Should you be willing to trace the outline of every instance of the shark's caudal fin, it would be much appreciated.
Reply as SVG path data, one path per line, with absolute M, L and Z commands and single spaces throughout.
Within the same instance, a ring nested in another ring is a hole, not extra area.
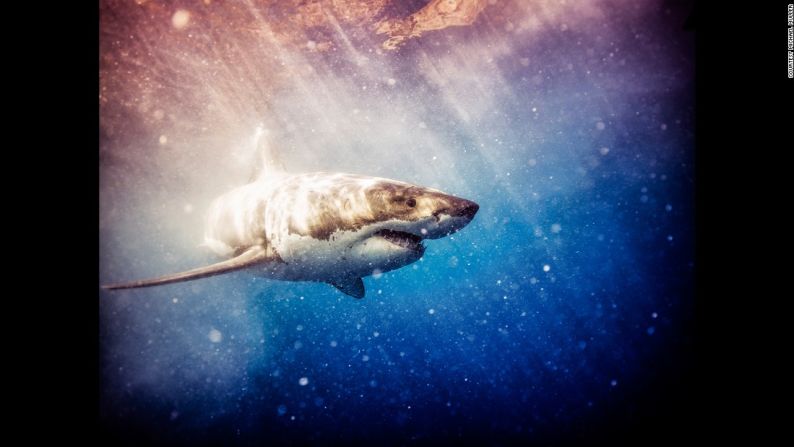
M 342 292 L 348 295 L 359 299 L 365 297 L 365 287 L 362 278 L 344 278 L 328 282 L 333 286 Z
M 253 169 L 248 182 L 253 182 L 260 178 L 277 173 L 284 172 L 285 168 L 280 156 L 270 143 L 269 136 L 269 132 L 261 127 L 258 127 L 254 135 L 255 157 L 253 165 Z
M 151 279 L 108 285 L 103 285 L 101 288 L 111 290 L 147 287 L 191 280 L 217 275 L 246 268 L 258 263 L 265 262 L 272 259 L 272 254 L 264 247 L 259 246 L 253 247 L 236 257 L 231 259 L 207 266 Z

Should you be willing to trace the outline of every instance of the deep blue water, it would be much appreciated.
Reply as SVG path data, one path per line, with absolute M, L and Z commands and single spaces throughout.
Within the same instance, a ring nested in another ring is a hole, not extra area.
M 208 441 L 257 445 L 356 443 L 370 445 L 464 439 L 529 442 L 584 438 L 642 408 L 661 378 L 689 368 L 686 352 L 694 305 L 694 123 L 691 40 L 674 19 L 659 20 L 640 44 L 618 15 L 605 23 L 607 39 L 593 23 L 578 36 L 550 32 L 523 53 L 520 46 L 493 61 L 506 88 L 491 90 L 486 101 L 464 81 L 456 87 L 457 103 L 442 89 L 403 66 L 405 79 L 386 95 L 375 88 L 357 94 L 345 108 L 374 109 L 374 115 L 409 113 L 406 133 L 384 136 L 385 126 L 343 123 L 362 130 L 329 140 L 317 120 L 288 91 L 274 100 L 284 130 L 276 136 L 284 141 L 306 135 L 305 121 L 317 124 L 316 137 L 331 147 L 290 145 L 284 157 L 301 170 L 326 169 L 384 176 L 439 188 L 480 203 L 480 211 L 470 225 L 451 237 L 430 242 L 423 260 L 378 278 L 366 277 L 367 297 L 357 301 L 324 284 L 273 282 L 238 274 L 137 291 L 100 293 L 100 420 L 115 436 L 201 444 Z M 224 189 L 217 181 L 198 182 L 176 164 L 149 166 L 140 156 L 122 173 L 108 162 L 102 168 L 101 275 L 105 281 L 133 279 L 199 266 L 210 259 L 195 247 L 202 229 L 199 213 L 183 214 L 182 205 L 189 200 L 198 211 Z M 181 183 L 196 185 L 202 194 L 192 200 Z M 530 64 L 516 63 L 516 53 L 536 55 Z M 105 148 L 127 145 L 105 136 Z M 607 55 L 619 46 L 623 63 Z M 653 9 L 645 18 L 664 13 Z

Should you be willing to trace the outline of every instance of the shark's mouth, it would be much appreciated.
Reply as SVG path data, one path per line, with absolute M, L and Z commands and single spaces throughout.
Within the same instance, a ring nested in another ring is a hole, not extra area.
M 415 251 L 422 251 L 424 248 L 421 237 L 406 232 L 384 229 L 376 232 L 374 236 L 379 236 L 393 244 L 403 248 Z

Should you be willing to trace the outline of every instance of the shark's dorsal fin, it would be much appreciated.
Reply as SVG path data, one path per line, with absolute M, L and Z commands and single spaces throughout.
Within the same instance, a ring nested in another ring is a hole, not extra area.
M 248 182 L 252 182 L 276 173 L 284 172 L 285 168 L 280 156 L 270 143 L 269 136 L 269 132 L 260 126 L 256 130 L 254 137 L 255 157 L 253 164 L 253 169 Z
M 359 299 L 365 297 L 365 287 L 362 278 L 342 278 L 330 281 L 329 284 L 330 284 L 342 292 L 355 298 Z
M 258 263 L 265 262 L 278 259 L 276 255 L 265 247 L 261 246 L 255 246 L 235 257 L 215 264 L 186 271 L 156 278 L 109 285 L 103 285 L 101 288 L 111 290 L 147 287 L 191 280 L 217 275 L 246 268 Z

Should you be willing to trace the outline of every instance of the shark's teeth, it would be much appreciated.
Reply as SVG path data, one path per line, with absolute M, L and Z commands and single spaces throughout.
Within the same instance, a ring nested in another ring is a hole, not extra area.
M 399 231 L 384 229 L 376 232 L 375 235 L 385 239 L 391 243 L 407 249 L 416 250 L 422 250 L 422 243 L 421 245 L 422 237 L 414 235 L 410 233 Z

